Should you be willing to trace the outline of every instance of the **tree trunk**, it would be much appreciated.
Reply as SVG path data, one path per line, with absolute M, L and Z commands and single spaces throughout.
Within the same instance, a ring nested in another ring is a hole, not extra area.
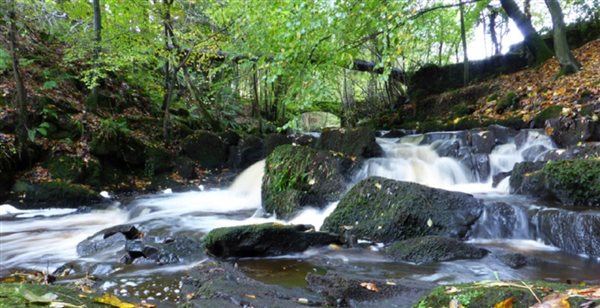
M 556 0 L 545 0 L 547 6 L 552 17 L 554 42 L 554 49 L 557 57 L 560 63 L 561 68 L 559 74 L 571 74 L 577 72 L 581 68 L 581 64 L 577 60 L 570 51 L 567 40 L 566 31 L 562 10 L 558 1 Z
M 498 16 L 498 12 L 493 8 L 490 8 L 491 11 L 489 17 L 489 31 L 491 39 L 494 49 L 494 55 L 498 55 L 501 53 L 501 49 L 498 38 L 496 30 L 496 20 Z
M 93 61 L 95 69 L 98 70 L 100 66 L 99 60 L 101 48 L 101 15 L 100 0 L 92 0 L 93 10 L 93 18 L 94 38 Z M 98 89 L 99 85 L 97 79 L 91 90 L 91 96 L 88 104 L 91 109 L 95 109 L 98 103 L 98 96 L 99 98 Z
M 17 139 L 19 146 L 19 155 L 23 154 L 28 140 L 27 125 L 27 95 L 20 70 L 19 55 L 17 44 L 17 19 L 14 0 L 13 0 L 8 3 L 9 7 L 9 38 L 10 51 L 12 63 L 13 74 L 15 81 L 17 94 L 16 101 L 16 109 L 18 113 L 16 132 L 17 134 Z
M 464 5 L 462 1 L 463 0 L 459 0 L 460 21 L 461 31 L 461 36 L 463 51 L 463 81 L 465 86 L 468 84 L 469 80 L 469 66 L 467 50 L 466 32 L 464 18 Z
M 509 17 L 514 21 L 524 37 L 524 41 L 530 52 L 533 57 L 533 61 L 535 65 L 539 65 L 544 61 L 552 57 L 553 53 L 533 27 L 530 20 L 520 10 L 514 0 L 501 0 L 501 5 Z
M 165 94 L 163 98 L 163 107 L 164 111 L 163 124 L 163 136 L 165 144 L 169 144 L 170 140 L 170 107 L 172 99 L 174 86 L 173 84 L 173 80 L 176 76 L 175 66 L 170 64 L 170 54 L 173 48 L 171 26 L 171 21 L 170 8 L 174 0 L 163 0 L 163 4 L 165 8 L 165 13 L 163 19 L 165 42 L 165 46 L 167 53 L 167 60 L 165 63 Z
M 532 15 L 531 12 L 531 1 L 529 0 L 524 0 L 523 3 L 523 8 L 524 8 L 523 12 L 526 18 L 531 22 Z

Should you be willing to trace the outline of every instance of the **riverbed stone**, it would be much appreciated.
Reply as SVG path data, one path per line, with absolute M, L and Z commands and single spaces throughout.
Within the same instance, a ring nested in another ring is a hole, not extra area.
M 496 145 L 496 139 L 494 133 L 491 131 L 471 130 L 469 136 L 470 136 L 472 148 L 474 153 L 482 154 L 489 154 Z
M 383 155 L 383 151 L 375 139 L 375 130 L 365 127 L 360 127 L 358 128 L 329 128 L 322 131 L 319 143 L 319 148 L 325 150 L 344 153 L 344 154 L 358 158 L 365 158 L 378 157 Z
M 358 183 L 343 197 L 334 211 L 324 222 L 322 230 L 337 232 L 344 228 L 359 238 L 382 242 L 389 242 L 429 235 L 437 235 L 458 238 L 464 238 L 467 232 L 481 214 L 483 207 L 482 203 L 469 194 L 448 191 L 429 187 L 415 183 L 398 181 L 379 177 L 371 177 Z
M 506 144 L 512 141 L 518 133 L 518 131 L 512 128 L 511 128 L 496 124 L 493 124 L 487 127 L 488 131 L 492 132 L 495 138 L 495 142 L 497 145 L 500 144 Z
M 315 273 L 308 273 L 306 279 L 309 289 L 322 296 L 325 303 L 330 307 L 396 307 L 399 302 L 404 306 L 409 307 L 417 302 L 420 297 L 428 293 L 435 285 L 431 283 L 417 281 L 406 279 L 390 279 L 386 280 L 361 277 L 355 277 L 342 273 L 330 271 L 324 275 L 320 275 Z
M 277 256 L 297 252 L 301 252 L 311 247 L 324 246 L 335 243 L 340 244 L 339 236 L 335 234 L 323 232 L 316 232 L 312 226 L 308 225 L 284 225 L 276 223 L 264 223 L 266 224 L 240 226 L 234 227 L 225 227 L 214 229 L 207 234 L 203 240 L 204 246 L 209 255 L 220 258 L 231 258 Z
M 535 220 L 538 226 L 539 232 L 538 237 L 548 244 L 558 247 L 562 250 L 572 254 L 582 254 L 596 258 L 600 257 L 600 213 L 591 211 L 589 212 L 579 212 L 548 208 L 539 211 L 536 215 Z
M 591 140 L 594 134 L 594 123 L 589 118 L 585 117 L 569 118 L 571 117 L 557 117 L 545 121 L 545 128 L 546 132 L 550 132 L 550 136 L 559 147 L 564 148 L 575 145 L 579 143 Z
M 184 154 L 198 163 L 201 167 L 208 168 L 217 168 L 223 166 L 226 162 L 228 158 L 227 151 L 227 146 L 223 140 L 217 135 L 208 131 L 198 131 L 182 140 L 182 147 Z
M 396 261 L 400 261 L 411 262 L 419 264 L 425 263 L 447 261 L 461 259 L 481 259 L 487 255 L 488 251 L 452 238 L 437 236 L 424 236 L 396 242 L 386 248 L 386 254 Z
M 264 210 L 268 213 L 275 213 L 278 218 L 288 218 L 305 206 L 321 207 L 330 202 L 337 201 L 346 188 L 353 162 L 344 156 L 327 151 L 319 151 L 308 147 L 288 145 L 279 146 L 266 160 L 265 171 L 262 183 L 262 200 Z

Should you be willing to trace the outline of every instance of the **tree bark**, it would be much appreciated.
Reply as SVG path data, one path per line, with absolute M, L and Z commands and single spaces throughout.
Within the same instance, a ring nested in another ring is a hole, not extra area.
M 463 51 L 463 81 L 465 86 L 468 84 L 469 80 L 469 66 L 467 50 L 466 32 L 464 18 L 464 6 L 462 0 L 459 0 L 460 22 L 461 32 L 461 36 Z
M 9 2 L 9 10 L 8 14 L 9 18 L 9 45 L 11 57 L 13 74 L 15 81 L 17 94 L 16 101 L 16 109 L 18 113 L 16 132 L 19 146 L 19 156 L 25 150 L 28 138 L 27 127 L 27 95 L 20 70 L 19 55 L 17 44 L 17 18 L 14 0 Z
M 557 0 L 544 0 L 552 17 L 553 26 L 554 48 L 557 57 L 560 63 L 561 68 L 559 74 L 569 74 L 576 73 L 581 67 L 581 65 L 573 55 L 570 50 L 568 45 L 563 13 L 559 3 Z
M 164 69 L 165 73 L 165 94 L 163 98 L 163 108 L 164 112 L 163 121 L 163 136 L 165 144 L 169 144 L 170 140 L 170 107 L 172 99 L 174 86 L 173 79 L 176 78 L 176 71 L 174 65 L 171 65 L 169 55 L 173 48 L 171 25 L 171 21 L 170 8 L 174 0 L 163 0 L 165 11 L 163 19 L 165 43 L 165 47 L 167 52 L 167 62 L 166 60 Z
M 93 60 L 95 69 L 98 70 L 100 66 L 99 60 L 101 48 L 101 13 L 100 0 L 92 0 L 93 10 L 93 19 L 94 37 L 94 41 Z M 90 107 L 93 109 L 97 106 L 98 100 L 98 85 L 96 81 L 91 90 L 91 97 L 89 102 Z
M 553 53 L 540 36 L 532 25 L 530 20 L 520 10 L 514 0 L 501 0 L 501 5 L 509 17 L 514 21 L 524 37 L 524 41 L 530 52 L 533 57 L 533 61 L 535 65 L 539 65 L 544 61 L 552 57 Z
M 490 8 L 489 21 L 488 28 L 489 26 L 489 31 L 491 39 L 494 49 L 494 55 L 498 55 L 501 53 L 501 49 L 498 38 L 496 30 L 496 20 L 498 16 L 498 12 L 493 8 Z

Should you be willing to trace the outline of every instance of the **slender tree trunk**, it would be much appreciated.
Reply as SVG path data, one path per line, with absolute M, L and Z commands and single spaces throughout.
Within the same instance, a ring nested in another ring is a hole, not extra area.
M 12 64 L 13 74 L 15 81 L 17 94 L 16 101 L 16 109 L 18 113 L 16 133 L 17 133 L 17 139 L 19 146 L 19 155 L 23 154 L 28 142 L 27 123 L 27 95 L 20 70 L 19 55 L 17 44 L 17 18 L 15 6 L 15 1 L 11 0 L 9 3 L 9 10 L 8 14 L 9 18 L 9 41 Z
M 489 22 L 488 26 L 491 39 L 494 49 L 494 55 L 499 55 L 501 52 L 501 46 L 500 46 L 496 30 L 496 20 L 498 16 L 498 12 L 493 8 L 490 8 L 491 11 L 489 17 Z
M 99 61 L 101 49 L 101 13 L 100 0 L 92 0 L 93 12 L 94 41 L 93 57 L 93 61 L 95 69 L 97 70 L 101 67 Z M 99 95 L 98 90 L 99 84 L 98 86 L 99 81 L 97 79 L 91 90 L 91 96 L 88 104 L 91 109 L 95 109 L 98 103 Z
M 170 10 L 173 0 L 163 0 L 163 4 L 165 9 L 165 13 L 163 18 L 165 42 L 166 46 L 165 46 L 167 53 L 167 60 L 165 63 L 165 94 L 163 98 L 163 107 L 164 111 L 163 124 L 163 136 L 165 144 L 170 144 L 170 107 L 172 99 L 174 86 L 173 84 L 176 77 L 175 65 L 170 63 L 170 54 L 173 48 L 173 41 L 171 27 L 171 17 Z
M 559 74 L 569 74 L 576 73 L 581 67 L 581 65 L 573 55 L 570 50 L 568 45 L 563 13 L 559 3 L 557 0 L 545 0 L 547 6 L 552 17 L 553 26 L 554 48 L 557 57 L 560 63 L 561 68 Z
M 524 41 L 533 57 L 535 65 L 539 65 L 544 61 L 552 57 L 553 52 L 546 44 L 539 34 L 535 30 L 527 16 L 521 12 L 514 0 L 500 0 L 503 8 L 509 17 L 514 21 L 524 37 Z
M 464 18 L 464 5 L 462 1 L 463 0 L 459 0 L 460 21 L 461 31 L 461 36 L 463 51 L 463 81 L 465 86 L 468 84 L 469 80 L 469 64 L 467 50 L 466 32 Z

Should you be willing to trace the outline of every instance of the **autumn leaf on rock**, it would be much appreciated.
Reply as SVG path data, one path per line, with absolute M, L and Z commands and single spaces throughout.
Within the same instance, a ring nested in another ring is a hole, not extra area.
M 494 305 L 494 308 L 512 308 L 513 306 L 514 297 L 510 297 Z
M 363 282 L 359 285 L 362 287 L 370 291 L 375 292 L 381 292 L 375 283 L 367 282 Z

